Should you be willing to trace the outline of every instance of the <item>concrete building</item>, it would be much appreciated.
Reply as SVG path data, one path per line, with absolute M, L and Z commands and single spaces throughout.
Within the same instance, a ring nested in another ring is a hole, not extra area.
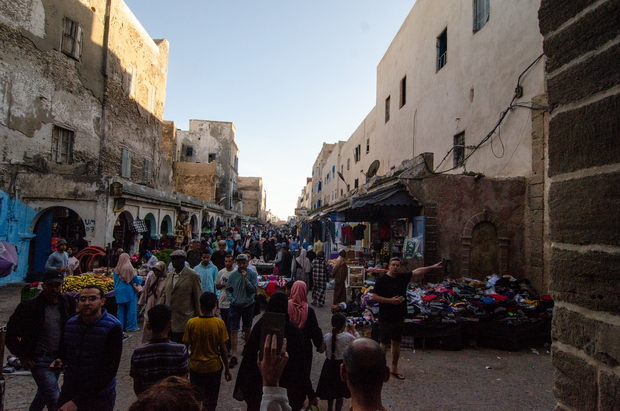
M 235 219 L 234 213 L 198 198 L 174 192 L 170 141 L 162 140 L 162 134 L 168 60 L 168 41 L 151 39 L 123 1 L 95 0 L 28 0 L 19 2 L 0 0 L 0 142 L 2 153 L 0 164 L 0 212 L 0 239 L 16 245 L 20 262 L 15 273 L 0 280 L 1 283 L 23 280 L 27 271 L 41 271 L 57 237 L 64 237 L 71 245 L 83 237 L 92 245 L 121 247 L 130 252 L 137 252 L 140 246 L 148 247 L 153 241 L 170 246 L 200 233 L 203 210 L 212 212 L 209 220 L 230 222 Z M 224 163 L 230 169 L 227 174 L 236 176 L 236 147 L 233 143 Z M 228 180 L 225 192 L 234 193 L 234 185 Z M 224 123 L 229 135 L 235 131 L 231 123 Z M 198 193 L 209 199 L 212 193 Z M 186 175 L 197 171 L 183 169 Z
M 235 140 L 236 129 L 233 123 L 216 121 L 200 120 L 189 120 L 189 131 L 177 129 L 173 125 L 165 129 L 164 136 L 168 149 L 172 150 L 171 158 L 173 163 L 215 164 L 215 174 L 205 167 L 201 179 L 192 170 L 197 167 L 193 165 L 191 170 L 179 166 L 175 168 L 175 182 L 177 178 L 188 181 L 183 187 L 177 186 L 177 190 L 189 195 L 195 195 L 191 192 L 202 190 L 201 186 L 205 184 L 214 188 L 214 192 L 209 195 L 210 201 L 223 206 L 226 209 L 241 213 L 241 196 L 238 187 L 238 162 L 239 150 Z M 186 170 L 191 174 L 185 175 Z
M 545 55 L 549 58 L 546 68 L 546 78 L 551 119 L 545 155 L 548 178 L 544 189 L 545 219 L 545 246 L 544 265 L 552 280 L 550 288 L 555 302 L 553 325 L 552 361 L 555 367 L 554 392 L 558 400 L 556 410 L 617 410 L 620 400 L 620 323 L 618 314 L 620 277 L 620 156 L 619 134 L 620 78 L 618 71 L 620 45 L 620 2 L 611 0 L 594 2 L 570 2 L 543 0 L 539 6 L 540 31 L 544 36 Z
M 324 200 L 323 183 L 323 176 L 325 164 L 329 156 L 334 149 L 336 144 L 323 143 L 322 148 L 313 165 L 312 172 L 312 209 L 321 207 Z
M 338 213 L 338 218 L 356 221 L 394 217 L 425 219 L 427 247 L 423 262 L 432 264 L 436 258 L 450 259 L 453 275 L 478 276 L 495 272 L 530 278 L 538 289 L 547 290 L 548 279 L 543 272 L 543 233 L 544 139 L 548 117 L 546 110 L 542 37 L 538 30 L 538 1 L 501 2 L 490 0 L 417 0 L 377 67 L 376 104 L 344 144 L 324 145 L 313 166 L 313 177 L 320 178 L 313 186 L 313 210 Z M 480 267 L 482 257 L 478 251 L 488 246 L 495 250 L 492 265 Z M 487 235 L 495 239 L 492 246 L 477 243 Z M 341 171 L 341 178 L 331 171 Z
M 238 177 L 238 186 L 242 199 L 242 211 L 243 215 L 251 217 L 261 222 L 266 222 L 266 194 L 263 188 L 262 177 Z

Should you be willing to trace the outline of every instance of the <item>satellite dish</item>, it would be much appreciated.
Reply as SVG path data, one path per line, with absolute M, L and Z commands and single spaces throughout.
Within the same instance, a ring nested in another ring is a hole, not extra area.
M 376 175 L 380 165 L 380 163 L 378 160 L 374 160 L 369 167 L 368 171 L 366 174 L 367 179 L 369 179 L 375 176 Z

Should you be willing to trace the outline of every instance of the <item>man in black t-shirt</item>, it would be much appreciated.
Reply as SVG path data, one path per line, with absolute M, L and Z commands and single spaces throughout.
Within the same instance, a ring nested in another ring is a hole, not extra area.
M 409 273 L 398 273 L 401 263 L 399 257 L 394 257 L 390 261 L 387 273 L 378 279 L 374 287 L 373 294 L 373 300 L 379 303 L 379 314 L 380 340 L 382 348 L 386 353 L 391 344 L 391 374 L 399 380 L 403 380 L 404 376 L 398 371 L 398 364 L 400 353 L 400 345 L 402 337 L 404 324 L 404 319 L 407 312 L 406 292 L 409 282 L 420 281 L 426 273 L 441 267 L 441 262 L 431 266 L 418 268 Z

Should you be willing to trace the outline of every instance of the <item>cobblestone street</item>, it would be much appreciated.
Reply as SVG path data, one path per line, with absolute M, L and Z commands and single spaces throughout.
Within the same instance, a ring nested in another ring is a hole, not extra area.
M 548 351 L 543 347 L 535 347 L 539 355 L 528 349 L 517 352 L 512 352 L 489 349 L 476 349 L 469 347 L 461 351 L 444 351 L 432 349 L 403 350 L 401 354 L 401 370 L 406 378 L 403 382 L 391 378 L 385 385 L 383 391 L 384 405 L 390 410 L 465 410 L 488 411 L 501 409 L 506 411 L 541 410 L 552 410 L 556 403 L 552 391 L 552 381 L 553 369 Z M 27 373 L 19 373 L 24 375 L 6 375 L 6 388 L 5 411 L 27 411 L 36 389 L 33 378 Z M 116 410 L 125 411 L 135 399 L 132 380 L 129 376 L 130 359 L 134 348 L 140 343 L 140 332 L 134 334 L 124 343 L 123 354 L 117 379 L 117 395 Z M 10 285 L 0 288 L 0 324 L 5 324 L 20 298 L 20 286 Z M 233 369 L 233 382 L 222 381 L 218 410 L 245 410 L 245 405 L 231 398 L 238 367 Z M 331 314 L 329 307 L 315 309 L 320 324 L 324 332 L 328 331 Z M 317 384 L 324 356 L 315 353 L 312 376 L 314 387 Z M 326 401 L 320 401 L 321 410 L 327 409 Z M 332 292 L 328 290 L 327 301 L 331 300 Z M 345 400 L 345 411 L 351 402 Z

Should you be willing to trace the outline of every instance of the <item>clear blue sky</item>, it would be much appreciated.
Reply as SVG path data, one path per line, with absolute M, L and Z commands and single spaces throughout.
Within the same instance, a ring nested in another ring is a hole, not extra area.
M 282 219 L 293 214 L 297 199 L 323 143 L 348 139 L 375 104 L 376 67 L 416 0 L 314 0 L 310 1 L 276 0 L 245 1 L 233 0 L 124 0 L 153 39 L 166 38 L 170 44 L 169 66 L 164 119 L 174 121 L 179 129 L 188 130 L 190 119 L 198 119 L 233 122 L 237 128 L 236 141 L 240 149 L 239 164 L 240 175 L 262 177 L 267 194 L 267 208 Z

